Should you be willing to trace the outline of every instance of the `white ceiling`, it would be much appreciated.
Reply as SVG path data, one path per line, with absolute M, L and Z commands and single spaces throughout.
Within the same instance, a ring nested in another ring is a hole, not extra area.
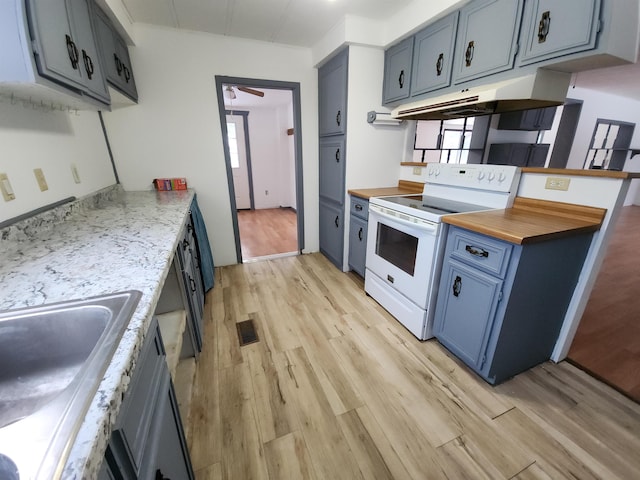
M 306 47 L 311 47 L 317 42 L 346 15 L 351 15 L 380 20 L 388 17 L 413 1 L 411 0 L 122 0 L 134 21 L 138 22 L 217 34 Z
M 415 0 L 122 0 L 134 22 L 138 22 L 183 29 L 207 32 L 216 34 L 305 47 L 312 47 L 333 27 L 348 14 L 378 20 L 388 18 Z M 606 92 L 640 101 L 640 67 L 636 64 L 619 67 L 599 69 L 580 73 L 574 80 L 576 86 Z

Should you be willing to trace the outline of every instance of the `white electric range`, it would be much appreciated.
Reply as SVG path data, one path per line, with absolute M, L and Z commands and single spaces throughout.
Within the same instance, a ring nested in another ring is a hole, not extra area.
M 377 301 L 419 339 L 424 340 L 432 337 L 432 325 L 447 228 L 441 219 L 444 215 L 507 208 L 513 204 L 520 176 L 520 168 L 512 166 L 478 164 L 471 165 L 434 163 L 427 166 L 427 178 L 422 195 L 409 195 L 385 197 L 374 197 L 370 199 L 365 279 L 365 291 Z

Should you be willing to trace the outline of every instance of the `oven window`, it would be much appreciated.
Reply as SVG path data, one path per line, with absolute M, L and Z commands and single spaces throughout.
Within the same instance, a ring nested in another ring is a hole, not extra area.
M 418 238 L 393 228 L 382 223 L 378 223 L 376 246 L 376 254 L 380 257 L 391 263 L 413 277 L 414 274 L 415 264 L 418 245 Z

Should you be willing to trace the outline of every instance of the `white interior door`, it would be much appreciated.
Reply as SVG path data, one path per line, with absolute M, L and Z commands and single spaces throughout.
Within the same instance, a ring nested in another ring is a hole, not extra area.
M 242 116 L 232 115 L 226 116 L 229 145 L 236 203 L 236 209 L 251 209 L 248 169 L 246 154 L 244 125 Z

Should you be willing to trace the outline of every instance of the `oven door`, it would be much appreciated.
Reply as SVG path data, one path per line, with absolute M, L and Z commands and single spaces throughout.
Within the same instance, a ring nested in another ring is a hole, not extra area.
M 369 216 L 366 267 L 388 285 L 408 298 L 423 310 L 427 308 L 429 293 L 432 287 L 434 269 L 437 267 L 437 257 L 440 247 L 439 236 L 440 224 L 420 219 L 407 220 L 393 215 L 393 211 L 370 203 Z

